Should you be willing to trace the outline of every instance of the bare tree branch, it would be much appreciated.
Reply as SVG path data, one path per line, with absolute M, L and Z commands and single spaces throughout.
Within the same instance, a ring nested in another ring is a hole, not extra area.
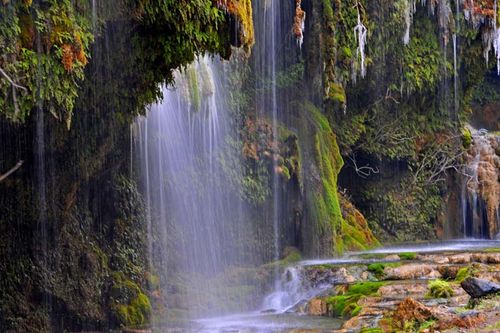
M 380 170 L 376 167 L 374 168 L 369 166 L 369 164 L 366 165 L 361 167 L 358 167 L 355 154 L 351 154 L 353 155 L 348 155 L 348 158 L 352 161 L 355 171 L 360 177 L 365 178 L 371 175 L 372 174 L 378 174 Z
M 23 165 L 24 161 L 22 160 L 21 159 L 18 163 L 4 174 L 2 175 L 0 175 L 0 182 L 1 182 L 11 175 L 13 173 Z
M 12 95 L 14 107 L 14 112 L 16 116 L 19 112 L 19 107 L 17 103 L 17 100 L 16 89 L 20 89 L 26 91 L 27 93 L 28 89 L 27 88 L 18 84 L 12 79 L 9 76 L 0 66 L 0 72 L 12 86 Z
M 19 85 L 12 80 L 5 71 L 1 68 L 0 69 L 0 74 L 1 74 L 8 80 L 11 85 L 15 88 L 21 89 L 25 91 L 29 91 L 28 90 L 26 87 Z

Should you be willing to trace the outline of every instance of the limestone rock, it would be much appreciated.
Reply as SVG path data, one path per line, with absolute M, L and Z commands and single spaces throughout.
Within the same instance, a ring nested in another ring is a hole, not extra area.
M 488 280 L 481 279 L 475 278 L 468 278 L 461 282 L 462 288 L 473 298 L 478 298 L 493 294 L 500 292 L 500 284 L 495 283 Z
M 437 271 L 436 267 L 426 264 L 417 263 L 415 264 L 410 264 L 397 267 L 386 267 L 384 271 L 387 279 L 406 280 L 423 278 L 432 279 L 441 277 L 441 274 Z
M 307 307 L 307 312 L 309 315 L 316 316 L 322 316 L 327 315 L 327 306 L 326 302 L 322 299 L 318 298 L 313 298 L 315 299 L 310 300 Z

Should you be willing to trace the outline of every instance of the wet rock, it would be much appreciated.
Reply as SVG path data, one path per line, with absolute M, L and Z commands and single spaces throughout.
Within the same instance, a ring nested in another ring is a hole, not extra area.
M 500 262 L 500 253 L 476 253 L 471 255 L 471 261 L 484 263 L 487 264 L 499 264 Z
M 432 310 L 421 303 L 411 298 L 405 298 L 398 306 L 393 315 L 393 324 L 398 328 L 404 328 L 405 323 L 409 322 L 414 320 L 418 322 L 423 322 L 428 320 L 434 317 Z
M 485 317 L 483 313 L 475 311 L 471 311 L 458 315 L 448 308 L 444 306 L 437 306 L 429 307 L 411 298 L 407 298 L 401 302 L 393 314 L 393 323 L 396 328 L 404 328 L 405 323 L 413 321 L 422 323 L 431 319 L 437 320 L 437 325 L 432 329 L 445 330 L 454 327 L 470 329 L 484 323 Z
M 441 274 L 437 271 L 436 267 L 429 265 L 416 263 L 418 264 L 413 264 L 405 265 L 397 267 L 386 267 L 384 270 L 387 279 L 406 280 L 416 279 L 423 278 L 429 279 L 440 278 Z
M 463 328 L 468 329 L 476 327 L 484 323 L 486 318 L 484 314 L 480 312 L 474 311 L 470 311 L 457 315 L 450 315 L 440 319 L 437 326 L 438 330 L 446 330 L 452 328 Z
M 327 315 L 327 306 L 326 302 L 322 299 L 318 298 L 317 298 L 310 300 L 307 306 L 307 312 L 309 315 L 316 316 L 322 316 Z
M 390 255 L 389 255 L 385 257 L 384 256 L 384 260 L 391 261 L 400 261 L 400 257 L 396 254 L 392 254 Z
M 427 292 L 427 286 L 424 284 L 390 284 L 381 287 L 378 292 L 381 297 L 388 298 L 395 298 L 402 297 L 411 295 L 424 294 Z
M 442 276 L 442 278 L 450 280 L 454 280 L 456 277 L 458 272 L 461 267 L 459 266 L 452 266 L 446 265 L 444 266 L 439 266 L 438 269 L 439 272 Z
M 346 268 L 342 267 L 343 268 L 340 268 L 337 275 L 338 277 L 338 281 L 348 283 L 352 283 L 356 281 L 356 279 L 351 275 L 349 273 Z
M 500 284 L 495 283 L 491 281 L 482 279 L 474 278 L 468 278 L 461 282 L 462 288 L 473 298 L 480 298 L 491 294 L 500 293 Z
M 458 254 L 452 255 L 448 257 L 450 263 L 455 264 L 466 264 L 471 262 L 471 254 L 467 253 L 461 253 L 463 254 Z
M 417 259 L 421 260 L 422 261 L 432 262 L 438 264 L 446 264 L 450 261 L 448 257 L 441 255 L 436 255 L 433 254 L 429 255 L 418 255 Z
M 476 273 L 475 277 L 479 278 L 480 279 L 484 279 L 499 283 L 500 283 L 500 266 L 497 265 L 496 267 L 492 267 L 492 271 L 481 271 L 477 273 Z

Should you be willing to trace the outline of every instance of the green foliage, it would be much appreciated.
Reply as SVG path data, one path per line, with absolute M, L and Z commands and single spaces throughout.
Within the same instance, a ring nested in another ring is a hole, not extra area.
M 78 8 L 69 0 L 58 1 L 52 0 L 44 2 L 37 1 L 28 6 L 19 0 L 11 5 L 0 5 L 0 15 L 2 19 L 0 25 L 0 45 L 1 53 L 0 67 L 18 84 L 26 88 L 26 92 L 19 88 L 14 88 L 4 77 L 0 82 L 0 109 L 4 116 L 14 121 L 23 121 L 30 113 L 33 108 L 40 107 L 48 111 L 59 120 L 70 126 L 75 100 L 78 94 L 78 86 L 84 77 L 84 68 L 87 63 L 90 51 L 90 44 L 93 40 L 90 24 L 88 17 L 90 13 Z
M 322 51 L 325 65 L 323 82 L 326 88 L 325 95 L 325 100 L 333 103 L 332 107 L 337 108 L 346 104 L 345 88 L 352 79 L 356 77 L 360 64 L 356 51 L 358 43 L 353 32 L 356 25 L 357 25 L 358 11 L 365 26 L 369 26 L 368 17 L 365 10 L 367 6 L 367 2 L 363 0 L 334 1 L 330 0 L 322 0 L 323 28 L 324 33 L 322 41 Z M 364 62 L 371 63 L 368 57 Z
M 379 288 L 386 283 L 380 282 L 361 282 L 349 286 L 347 291 L 341 295 L 331 296 L 326 299 L 328 310 L 332 315 L 345 317 L 348 316 L 353 316 L 361 311 L 361 307 L 357 303 L 362 297 L 367 296 L 372 296 L 377 294 Z
M 429 282 L 428 287 L 429 290 L 427 294 L 428 297 L 437 298 L 448 298 L 453 296 L 454 292 L 452 288 L 449 283 L 443 280 L 438 279 L 433 281 Z
M 294 64 L 285 70 L 284 71 L 280 71 L 276 73 L 276 81 L 275 83 L 278 88 L 288 88 L 296 85 L 302 81 L 304 76 L 304 62 L 299 62 Z
M 408 182 L 404 177 L 400 184 L 382 183 L 371 183 L 363 193 L 364 204 L 370 205 L 371 209 L 366 218 L 377 223 L 388 236 L 384 237 L 402 241 L 417 240 L 427 240 L 435 238 L 434 226 L 432 225 L 433 219 L 441 205 L 441 199 L 437 187 L 421 187 Z
M 441 53 L 438 37 L 430 17 L 424 14 L 415 19 L 413 26 L 414 35 L 411 37 L 409 45 L 403 48 L 403 73 L 404 79 L 403 83 L 408 93 L 420 91 L 432 92 L 436 87 L 441 77 L 443 77 L 443 68 L 450 70 L 452 69 L 451 65 L 445 61 Z

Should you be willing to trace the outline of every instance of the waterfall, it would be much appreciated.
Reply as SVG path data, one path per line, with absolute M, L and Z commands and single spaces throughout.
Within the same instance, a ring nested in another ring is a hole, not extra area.
M 466 164 L 463 171 L 463 175 L 461 197 L 461 207 L 463 231 L 465 237 L 469 237 L 495 239 L 499 238 L 500 224 L 498 212 L 500 196 L 499 170 L 500 158 L 497 154 L 500 141 L 500 137 L 494 134 L 490 134 L 484 129 L 478 130 L 470 128 L 473 142 L 466 155 Z
M 279 52 L 285 42 L 282 38 L 283 34 L 280 28 L 282 5 L 281 1 L 256 1 L 254 10 L 256 23 L 256 44 L 253 51 L 254 71 L 257 79 L 255 89 L 258 92 L 255 97 L 256 117 L 270 122 L 272 130 L 272 140 L 278 139 L 278 124 L 281 116 L 277 106 L 282 104 L 278 102 L 278 94 L 276 81 L 278 70 L 280 69 L 279 56 Z M 267 218 L 272 221 L 273 229 L 273 260 L 278 260 L 280 255 L 280 244 L 279 240 L 280 228 L 280 221 L 281 217 L 279 212 L 281 201 L 279 189 L 281 185 L 279 173 L 272 172 L 272 196 L 273 200 L 271 210 L 273 214 Z M 277 157 L 278 151 L 273 151 L 273 168 L 276 172 L 277 166 Z
M 205 57 L 197 60 L 183 71 L 175 74 L 175 88 L 163 87 L 163 101 L 153 105 L 146 116 L 137 120 L 135 126 L 135 155 L 138 160 L 147 212 L 151 269 L 160 276 L 163 290 L 174 290 L 165 301 L 168 307 L 175 310 L 190 309 L 186 319 L 238 311 L 249 306 L 244 300 L 253 286 L 244 281 L 247 277 L 238 273 L 237 267 L 248 266 L 253 250 L 245 247 L 252 238 L 252 226 L 243 217 L 244 208 L 239 197 L 240 190 L 236 179 L 241 178 L 240 149 L 234 149 L 234 114 L 229 111 L 223 79 L 223 64 Z
M 37 227 L 40 238 L 36 240 L 39 251 L 38 255 L 40 259 L 40 264 L 44 270 L 49 270 L 48 245 L 47 214 L 47 190 L 45 156 L 45 130 L 44 111 L 40 104 L 36 112 L 36 123 L 35 156 L 36 184 L 37 194 L 38 216 L 38 222 Z M 43 304 L 50 313 L 51 310 L 51 296 L 47 293 L 43 293 Z M 47 272 L 43 272 L 43 287 L 47 289 L 49 288 L 48 276 Z
M 268 311 L 272 311 L 279 313 L 296 312 L 311 299 L 332 288 L 333 281 L 323 281 L 315 285 L 312 279 L 306 275 L 306 270 L 301 266 L 295 266 L 291 267 L 287 267 L 280 276 L 280 288 L 274 291 L 265 297 L 263 303 L 262 308 L 264 312 Z

